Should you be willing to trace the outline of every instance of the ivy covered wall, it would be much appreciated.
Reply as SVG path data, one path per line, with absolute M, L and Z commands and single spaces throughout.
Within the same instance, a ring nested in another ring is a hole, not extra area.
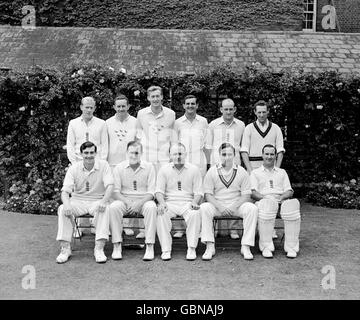
M 303 13 L 302 2 L 297 0 L 169 0 L 85 0 L 81 1 L 69 0 L 14 0 L 14 1 L 0 1 L 0 24 L 20 25 L 23 17 L 22 8 L 26 5 L 34 5 L 36 10 L 36 25 L 41 26 L 70 27 L 104 27 L 137 28 L 184 29 L 257 30 L 301 30 L 302 26 Z

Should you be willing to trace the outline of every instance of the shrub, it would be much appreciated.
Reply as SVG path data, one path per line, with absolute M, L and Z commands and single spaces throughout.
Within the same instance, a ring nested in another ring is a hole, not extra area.
M 25 73 L 13 73 L 0 77 L 0 117 L 2 121 L 0 128 L 0 174 L 11 185 L 10 196 L 6 205 L 8 210 L 43 213 L 60 203 L 60 191 L 68 161 L 63 147 L 66 143 L 66 133 L 69 120 L 80 115 L 80 99 L 87 94 L 93 96 L 97 103 L 96 116 L 106 119 L 113 115 L 112 103 L 116 94 L 121 92 L 129 97 L 131 105 L 130 113 L 135 116 L 138 110 L 148 105 L 146 90 L 152 83 L 164 87 L 164 105 L 173 108 L 178 118 L 183 112 L 181 99 L 187 94 L 196 94 L 200 104 L 198 113 L 207 117 L 209 122 L 219 116 L 219 104 L 224 97 L 233 98 L 237 107 L 237 116 L 247 124 L 256 119 L 251 106 L 259 99 L 270 101 L 270 119 L 281 127 L 286 139 L 283 166 L 288 172 L 292 183 L 308 183 L 326 181 L 344 183 L 360 176 L 360 141 L 358 125 L 360 121 L 360 77 L 345 77 L 335 72 L 326 72 L 319 74 L 308 74 L 296 69 L 275 73 L 257 63 L 246 68 L 243 73 L 236 73 L 227 66 L 220 66 L 212 70 L 200 71 L 194 75 L 179 75 L 166 73 L 160 68 L 142 73 L 129 75 L 107 66 L 87 65 L 74 65 L 62 70 L 35 68 Z
M 349 182 L 341 183 L 322 182 L 318 184 L 313 184 L 309 186 L 309 190 L 306 196 L 307 201 L 318 205 L 335 208 L 356 209 L 360 209 L 360 179 L 356 180 L 354 179 Z

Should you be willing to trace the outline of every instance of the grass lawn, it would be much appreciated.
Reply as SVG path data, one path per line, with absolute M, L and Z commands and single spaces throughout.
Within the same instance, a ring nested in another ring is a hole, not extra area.
M 62 265 L 56 264 L 55 259 L 59 252 L 58 244 L 55 240 L 57 228 L 57 217 L 11 213 L 0 211 L 0 299 L 158 299 L 162 300 L 183 299 L 212 299 L 219 300 L 242 299 L 360 299 L 360 210 L 342 210 L 317 207 L 304 203 L 302 207 L 302 229 L 300 235 L 300 253 L 297 259 L 288 259 L 284 254 L 281 241 L 282 230 L 278 231 L 279 237 L 275 242 L 276 249 L 274 258 L 269 260 L 262 257 L 257 247 L 253 249 L 254 261 L 245 261 L 240 255 L 240 241 L 219 238 L 216 255 L 212 261 L 206 263 L 200 259 L 205 247 L 201 244 L 198 248 L 198 257 L 196 261 L 190 262 L 185 260 L 185 238 L 174 242 L 172 260 L 164 263 L 160 258 L 160 247 L 156 246 L 156 259 L 151 262 L 142 262 L 143 250 L 123 249 L 123 261 L 114 261 L 110 258 L 106 264 L 97 264 L 93 257 L 93 245 L 94 237 L 90 235 L 85 236 L 82 242 L 77 241 L 73 255 L 67 263 Z M 28 265 L 34 266 L 36 273 L 36 289 L 22 289 L 22 280 L 25 275 L 21 270 Z M 336 272 L 335 289 L 324 289 L 321 285 L 323 277 L 322 268 L 328 265 L 333 266 Z M 112 246 L 108 243 L 105 249 L 106 256 L 111 257 Z

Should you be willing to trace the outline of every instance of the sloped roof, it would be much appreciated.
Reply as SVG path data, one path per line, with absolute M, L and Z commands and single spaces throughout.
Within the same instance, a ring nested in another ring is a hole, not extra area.
M 228 63 L 237 71 L 252 63 L 259 62 L 272 68 L 277 72 L 284 68 L 296 65 L 302 66 L 305 71 L 314 71 L 337 70 L 343 73 L 360 73 L 360 34 L 340 33 L 310 33 L 290 31 L 246 31 L 184 30 L 130 29 L 102 28 L 70 28 L 38 27 L 32 30 L 20 27 L 0 26 L 0 68 L 25 69 L 35 65 L 64 67 L 73 62 L 83 62 L 98 63 L 117 68 L 123 67 L 129 72 L 140 72 L 162 65 L 166 71 L 194 73 L 198 68 L 210 68 L 219 64 Z

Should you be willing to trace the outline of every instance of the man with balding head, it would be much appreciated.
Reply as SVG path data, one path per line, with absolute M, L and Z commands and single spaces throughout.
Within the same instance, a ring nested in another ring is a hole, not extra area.
M 228 98 L 223 100 L 220 109 L 222 116 L 212 121 L 209 125 L 209 131 L 206 148 L 212 149 L 211 158 L 211 165 L 216 165 L 221 163 L 218 150 L 223 143 L 230 143 L 235 149 L 234 164 L 241 166 L 240 149 L 242 138 L 245 127 L 244 122 L 234 117 L 236 111 L 236 107 L 234 101 Z M 223 224 L 228 224 L 229 229 L 235 228 L 229 232 L 232 239 L 239 239 L 240 237 L 238 233 L 235 229 L 237 229 L 239 225 L 239 221 L 221 221 L 220 228 L 224 228 Z
M 96 145 L 97 149 L 97 153 L 96 158 L 102 160 L 107 160 L 108 150 L 108 136 L 105 121 L 96 117 L 93 115 L 96 108 L 96 103 L 93 97 L 87 96 L 82 98 L 80 108 L 82 112 L 81 116 L 74 119 L 70 120 L 67 132 L 67 141 L 66 145 L 68 158 L 71 164 L 73 165 L 83 160 L 80 150 L 80 146 L 85 142 L 90 141 Z M 79 230 L 80 234 L 73 235 L 78 238 L 83 230 L 81 227 Z M 81 221 L 81 223 L 88 223 L 85 221 Z M 92 230 L 93 234 L 96 231 Z
M 93 115 L 96 108 L 96 102 L 92 97 L 89 96 L 82 98 L 80 108 L 82 112 L 81 116 L 71 120 L 68 127 L 67 136 L 67 156 L 72 165 L 79 161 L 82 161 L 82 157 L 80 151 L 81 144 L 87 141 L 93 142 L 97 147 L 98 158 L 102 160 L 107 160 L 108 148 L 108 138 L 105 121 L 96 117 Z

